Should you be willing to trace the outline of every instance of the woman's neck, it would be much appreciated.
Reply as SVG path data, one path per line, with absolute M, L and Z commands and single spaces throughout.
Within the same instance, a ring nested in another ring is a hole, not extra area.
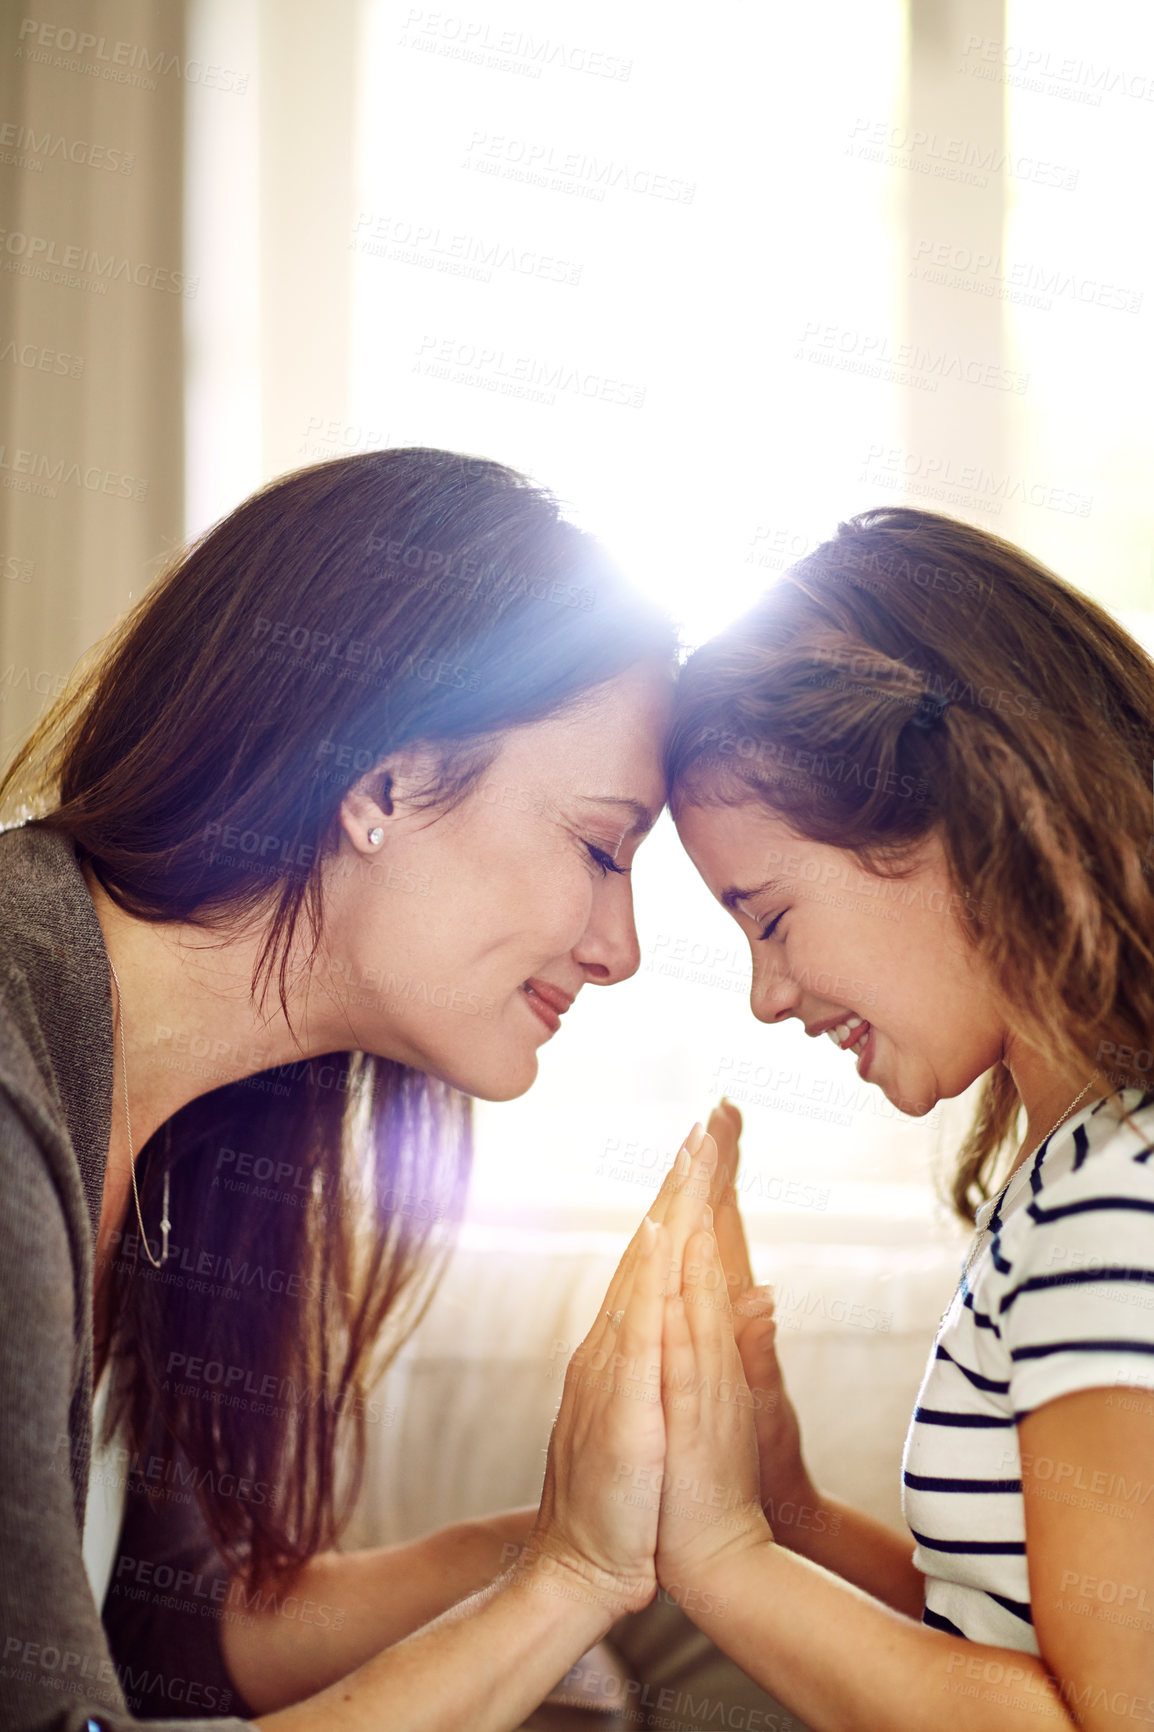
M 114 1064 L 110 1154 L 122 1135 L 126 1146 L 125 1077 L 134 1157 L 164 1121 L 197 1096 L 250 1075 L 343 1047 L 330 1005 L 322 1021 L 290 974 L 290 1010 L 299 1041 L 288 1023 L 274 982 L 263 1014 L 252 1001 L 252 978 L 263 935 L 227 939 L 188 925 L 150 923 L 132 917 L 113 903 L 85 865 L 84 874 L 120 989 L 113 984 Z

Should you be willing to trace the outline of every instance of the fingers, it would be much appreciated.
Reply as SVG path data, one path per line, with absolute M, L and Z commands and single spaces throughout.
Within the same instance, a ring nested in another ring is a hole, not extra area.
M 631 1363 L 652 1364 L 659 1363 L 664 1311 L 664 1280 L 667 1261 L 667 1230 L 647 1217 L 639 1230 L 639 1244 L 632 1288 L 617 1335 L 618 1349 Z
M 773 1318 L 775 1314 L 775 1295 L 771 1285 L 758 1285 L 750 1288 L 732 1303 L 735 1315 L 752 1319 Z
M 718 1145 L 718 1166 L 711 1200 L 714 1208 L 716 1237 L 731 1297 L 737 1298 L 753 1286 L 753 1276 L 745 1232 L 737 1201 L 736 1176 L 739 1159 L 740 1113 L 732 1103 L 723 1098 L 710 1114 L 709 1129 Z
M 701 1230 L 692 1234 L 687 1245 L 680 1292 L 666 1298 L 663 1337 L 662 1383 L 668 1424 L 676 1428 L 676 1415 L 688 1415 L 700 1410 L 701 1405 L 719 1386 L 721 1379 L 737 1370 L 737 1353 L 730 1324 L 730 1308 L 725 1293 L 724 1277 L 712 1231 Z
M 692 1160 L 690 1172 L 670 1202 L 665 1223 L 669 1232 L 669 1291 L 677 1292 L 681 1285 L 681 1273 L 687 1243 L 691 1235 L 707 1223 L 712 1229 L 712 1209 L 708 1201 L 717 1160 L 717 1150 L 712 1138 L 707 1133 L 702 1136 L 700 1148 Z
M 740 1154 L 739 1144 L 741 1121 L 739 1112 L 724 1097 L 711 1110 L 706 1128 L 718 1147 L 718 1164 L 712 1203 L 716 1209 L 727 1187 L 734 1183 Z
M 688 1407 L 690 1394 L 696 1387 L 694 1346 L 689 1330 L 685 1300 L 679 1292 L 668 1295 L 664 1302 L 661 1381 L 667 1426 L 676 1426 L 676 1416 Z
M 665 1221 L 670 1204 L 689 1174 L 693 1156 L 699 1151 L 705 1130 L 697 1121 L 687 1136 L 673 1164 L 666 1174 L 653 1205 L 649 1211 L 650 1218 L 659 1222 Z
M 736 1352 L 731 1321 L 731 1309 L 726 1290 L 725 1278 L 713 1231 L 700 1231 L 693 1234 L 687 1246 L 682 1285 L 689 1331 L 697 1360 L 719 1371 L 726 1358 Z
M 617 1316 L 619 1327 L 621 1319 L 619 1315 L 628 1303 L 639 1258 L 652 1246 L 652 1229 L 656 1225 L 650 1216 L 645 1216 L 626 1248 L 609 1284 L 601 1311 L 586 1339 L 591 1342 L 595 1336 L 611 1328 L 610 1317 Z
M 716 1148 L 699 1123 L 691 1131 L 664 1180 L 648 1218 L 669 1228 L 671 1236 L 668 1262 L 672 1289 L 676 1290 L 680 1280 L 680 1266 L 685 1236 L 700 1223 L 700 1205 L 708 1197 L 710 1179 L 716 1160 Z M 604 1309 L 614 1313 L 627 1303 L 636 1259 L 636 1237 L 627 1249 L 612 1279 L 606 1296 Z

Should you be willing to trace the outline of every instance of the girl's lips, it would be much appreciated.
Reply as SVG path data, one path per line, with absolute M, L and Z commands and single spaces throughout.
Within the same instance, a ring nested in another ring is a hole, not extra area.
M 857 1061 L 857 1068 L 859 1076 L 863 1080 L 867 1080 L 869 1067 L 872 1061 L 874 1049 L 874 1032 L 872 1022 L 869 1026 L 865 1045 Z

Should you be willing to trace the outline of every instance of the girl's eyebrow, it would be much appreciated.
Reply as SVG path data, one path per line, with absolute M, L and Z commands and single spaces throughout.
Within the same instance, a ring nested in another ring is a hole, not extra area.
M 645 805 L 631 798 L 608 796 L 585 796 L 581 799 L 586 803 L 608 805 L 626 809 L 633 815 L 633 821 L 624 834 L 628 836 L 633 834 L 644 835 L 652 826 L 655 821 L 655 816 Z
M 775 892 L 787 888 L 786 881 L 771 878 L 761 885 L 750 889 L 731 887 L 723 892 L 719 900 L 724 907 L 731 911 L 737 911 L 737 905 L 741 902 L 748 902 L 768 892 Z

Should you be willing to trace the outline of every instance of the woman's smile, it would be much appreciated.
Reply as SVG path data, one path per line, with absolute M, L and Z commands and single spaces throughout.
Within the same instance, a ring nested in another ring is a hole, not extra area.
M 353 964 L 366 948 L 388 957 L 392 976 L 413 983 L 410 993 L 377 992 L 339 1009 L 345 1032 L 334 1027 L 331 1039 L 424 1070 L 481 1099 L 506 1100 L 524 1093 L 536 1077 L 537 1053 L 585 984 L 610 985 L 630 977 L 640 965 L 629 872 L 637 849 L 665 800 L 662 751 L 674 694 L 670 668 L 664 658 L 652 658 L 605 682 L 576 715 L 552 716 L 507 732 L 481 783 L 434 819 L 413 793 L 429 774 L 417 754 L 393 762 L 387 811 L 373 799 L 374 775 L 368 773 L 347 796 L 342 844 L 347 854 L 379 825 L 380 864 L 400 882 L 418 881 L 445 888 L 432 905 L 336 876 L 329 925 L 338 961 Z M 513 793 L 507 801 L 485 797 L 493 786 Z M 531 1023 L 511 1004 L 515 998 L 532 1014 Z
M 575 1000 L 575 994 L 570 994 L 560 987 L 535 977 L 524 982 L 520 990 L 525 997 L 527 1005 L 545 1025 L 551 1035 L 560 1028 L 560 1018 Z

